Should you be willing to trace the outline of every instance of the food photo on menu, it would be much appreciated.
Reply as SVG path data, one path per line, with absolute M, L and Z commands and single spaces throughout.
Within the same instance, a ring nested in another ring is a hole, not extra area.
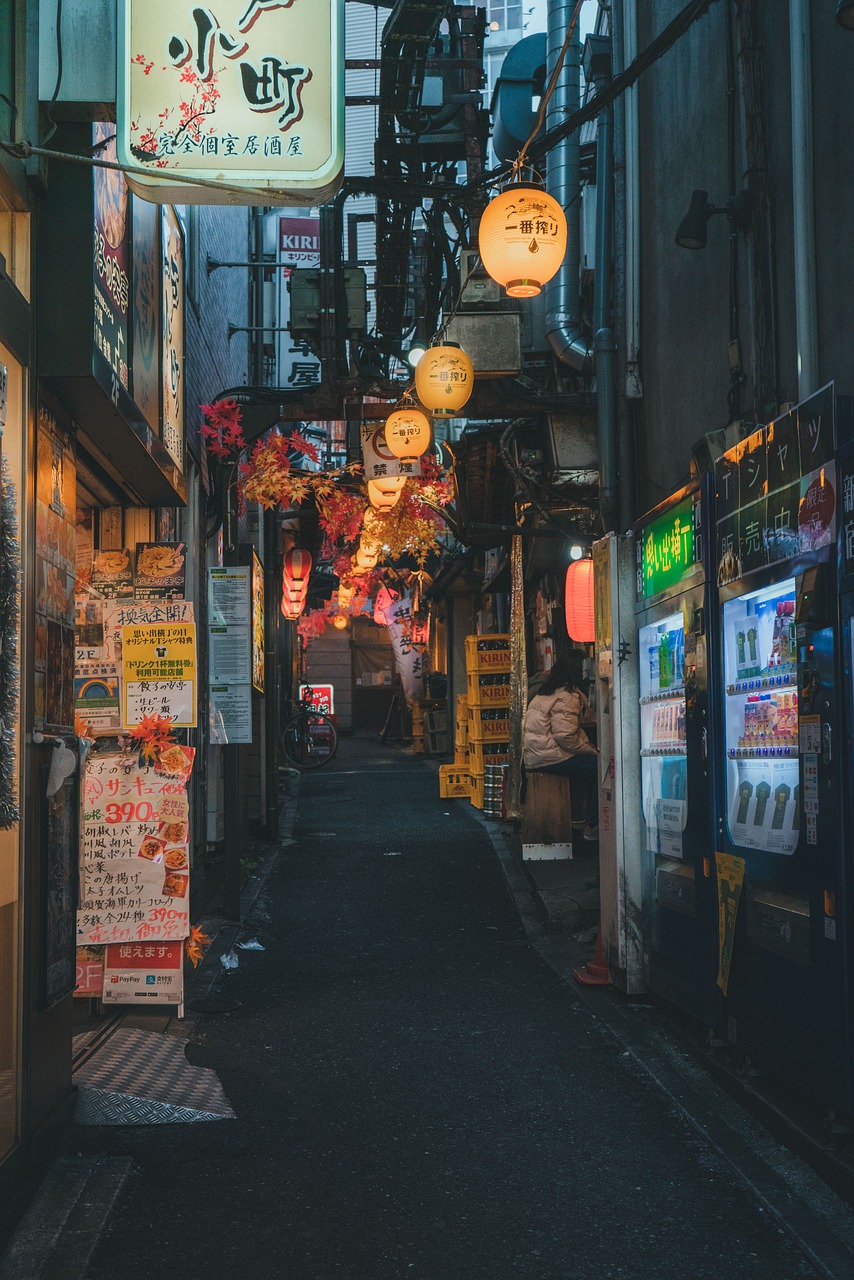
M 103 597 L 113 599 L 130 599 L 134 593 L 133 574 L 130 551 L 126 549 L 100 550 L 94 554 L 92 572 L 92 586 Z
M 142 599 L 169 599 L 173 597 L 183 597 L 185 581 L 185 543 L 137 543 L 136 552 L 135 595 Z

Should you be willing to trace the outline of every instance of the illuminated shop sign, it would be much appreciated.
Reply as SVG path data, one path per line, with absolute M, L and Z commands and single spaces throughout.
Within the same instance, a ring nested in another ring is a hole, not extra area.
M 166 203 L 321 204 L 339 188 L 343 166 L 343 0 L 212 0 L 208 5 L 175 4 L 173 0 L 119 0 L 118 155 L 123 164 L 149 169 L 152 177 L 130 177 L 130 186 L 148 199 Z M 174 176 L 216 183 L 239 191 L 169 181 Z
M 700 500 L 691 496 L 668 510 L 644 528 L 639 545 L 639 572 L 638 595 L 645 599 L 671 588 L 692 572 L 699 557 L 699 548 L 695 542 L 695 507 Z

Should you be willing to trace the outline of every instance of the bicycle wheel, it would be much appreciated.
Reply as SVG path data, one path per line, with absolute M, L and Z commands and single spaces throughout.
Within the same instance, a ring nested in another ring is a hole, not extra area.
M 310 712 L 300 712 L 293 716 L 285 725 L 282 736 L 286 755 L 295 764 L 304 769 L 318 768 L 328 763 L 335 755 L 338 743 L 337 732 L 331 721 L 322 714 Z

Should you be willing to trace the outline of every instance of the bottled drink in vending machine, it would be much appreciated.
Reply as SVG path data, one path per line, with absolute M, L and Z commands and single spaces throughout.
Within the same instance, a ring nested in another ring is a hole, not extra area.
M 736 676 L 738 680 L 744 679 L 747 674 L 746 645 L 745 631 L 738 631 L 736 638 L 736 647 L 737 667 Z
M 670 650 L 668 632 L 663 632 L 659 645 L 659 685 L 660 689 L 670 689 L 672 682 L 671 650 Z
M 761 664 L 758 657 L 757 638 L 757 628 L 754 626 L 747 630 L 747 638 L 749 654 L 747 666 L 748 668 L 748 675 L 752 676 L 759 675 L 761 668 Z

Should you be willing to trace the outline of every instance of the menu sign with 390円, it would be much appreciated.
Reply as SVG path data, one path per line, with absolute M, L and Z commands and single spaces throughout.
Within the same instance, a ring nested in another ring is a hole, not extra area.
M 189 932 L 189 820 L 187 786 L 195 753 L 193 748 L 174 746 L 163 752 L 159 766 L 140 764 L 137 755 L 92 754 L 86 763 L 82 833 L 81 901 L 77 913 L 77 942 L 82 945 L 185 939 Z

